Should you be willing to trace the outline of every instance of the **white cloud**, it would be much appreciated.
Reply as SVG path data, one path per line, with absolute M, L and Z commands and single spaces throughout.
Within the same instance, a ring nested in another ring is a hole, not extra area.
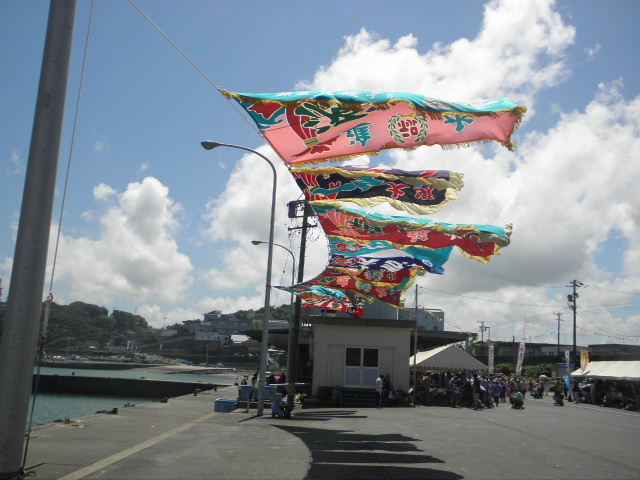
M 103 153 L 109 150 L 110 146 L 111 145 L 107 142 L 102 140 L 96 140 L 94 143 L 93 151 L 96 153 Z
M 179 227 L 176 215 L 182 209 L 168 195 L 168 189 L 155 178 L 147 177 L 142 182 L 129 184 L 126 191 L 118 196 L 118 204 L 111 207 L 100 218 L 102 229 L 97 240 L 84 237 L 76 238 L 62 234 L 56 276 L 57 282 L 68 285 L 64 297 L 103 304 L 108 303 L 116 298 L 128 298 L 138 302 L 150 300 L 169 305 L 173 304 L 183 297 L 192 284 L 191 272 L 193 268 L 188 257 L 178 251 L 177 243 L 173 236 Z M 115 193 L 111 187 L 103 185 L 96 188 L 96 198 L 102 199 Z
M 491 2 L 486 6 L 483 25 L 476 39 L 460 39 L 448 45 L 437 43 L 426 54 L 418 51 L 418 40 L 411 34 L 402 37 L 394 45 L 387 39 L 379 39 L 363 28 L 357 35 L 346 37 L 344 46 L 330 65 L 320 68 L 311 82 L 303 82 L 297 87 L 312 90 L 384 90 L 416 92 L 451 101 L 467 101 L 507 96 L 517 103 L 532 105 L 536 93 L 543 88 L 559 84 L 570 75 L 564 61 L 564 52 L 575 38 L 575 29 L 564 24 L 559 14 L 551 9 L 554 2 L 537 0 L 519 1 L 505 0 Z
M 3 292 L 5 295 L 2 301 L 6 301 L 6 293 L 8 292 L 9 282 L 10 277 L 13 264 L 13 258 L 5 258 L 0 264 L 0 273 L 4 279 L 3 288 Z
M 138 175 L 139 175 L 146 171 L 150 167 L 150 163 L 148 162 L 144 162 L 140 167 L 138 171 Z
M 589 61 L 594 60 L 597 54 L 601 49 L 602 48 L 601 44 L 597 43 L 594 47 L 590 48 L 585 48 L 584 50 L 587 55 L 587 60 Z
M 183 321 L 197 319 L 202 319 L 202 312 L 192 309 L 179 308 L 177 309 L 165 310 L 160 306 L 156 304 L 146 304 L 146 303 L 139 306 L 137 310 L 138 315 L 142 316 L 146 320 L 148 324 L 154 328 L 164 328 L 177 323 L 181 324 Z
M 22 158 L 21 158 L 17 149 L 12 149 L 11 154 L 10 161 L 14 167 L 5 171 L 9 175 L 18 175 L 24 172 L 24 162 Z
M 197 303 L 202 312 L 200 316 L 204 313 L 214 310 L 219 310 L 223 312 L 235 312 L 241 310 L 254 309 L 258 309 L 264 306 L 264 294 L 249 297 L 245 296 L 235 297 L 224 297 L 216 296 L 215 298 L 207 297 L 200 299 Z
M 117 191 L 111 187 L 101 182 L 98 186 L 94 187 L 93 193 L 94 197 L 98 200 L 103 200 L 107 199 L 111 197 L 117 193 Z

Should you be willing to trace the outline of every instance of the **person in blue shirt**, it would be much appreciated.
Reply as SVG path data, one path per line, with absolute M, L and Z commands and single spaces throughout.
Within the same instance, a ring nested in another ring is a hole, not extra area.
M 502 391 L 502 390 L 501 386 L 497 380 L 494 380 L 491 384 L 491 395 L 493 396 L 496 408 L 498 406 L 500 402 L 500 398 Z
M 276 394 L 271 404 L 272 412 L 272 418 L 290 418 L 291 414 L 290 410 L 286 403 L 285 399 L 287 395 L 286 391 L 281 394 L 277 393 Z

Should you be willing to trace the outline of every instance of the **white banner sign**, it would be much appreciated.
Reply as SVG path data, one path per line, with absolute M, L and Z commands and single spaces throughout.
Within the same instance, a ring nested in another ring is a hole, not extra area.
M 493 374 L 494 368 L 494 344 L 490 344 L 489 347 L 489 351 L 488 368 L 489 374 Z
M 522 369 L 525 350 L 525 342 L 526 341 L 522 340 L 519 346 L 517 363 L 515 375 L 519 377 L 522 373 Z

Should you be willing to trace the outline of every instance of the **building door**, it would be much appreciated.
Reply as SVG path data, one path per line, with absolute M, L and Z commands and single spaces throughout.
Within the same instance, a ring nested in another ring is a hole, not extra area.
M 379 375 L 379 348 L 353 347 L 346 347 L 344 378 L 344 383 L 345 387 L 362 387 L 369 388 L 375 387 L 375 382 Z

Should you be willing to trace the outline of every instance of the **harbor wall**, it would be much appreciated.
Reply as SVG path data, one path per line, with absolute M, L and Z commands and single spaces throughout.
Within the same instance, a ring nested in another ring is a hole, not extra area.
M 221 385 L 210 383 L 146 379 L 99 377 L 88 377 L 77 375 L 53 375 L 41 374 L 38 383 L 38 392 L 106 395 L 143 397 L 156 398 L 173 397 L 192 394 L 198 390 L 202 391 L 216 389 Z M 33 387 L 35 390 L 36 375 L 34 375 Z

